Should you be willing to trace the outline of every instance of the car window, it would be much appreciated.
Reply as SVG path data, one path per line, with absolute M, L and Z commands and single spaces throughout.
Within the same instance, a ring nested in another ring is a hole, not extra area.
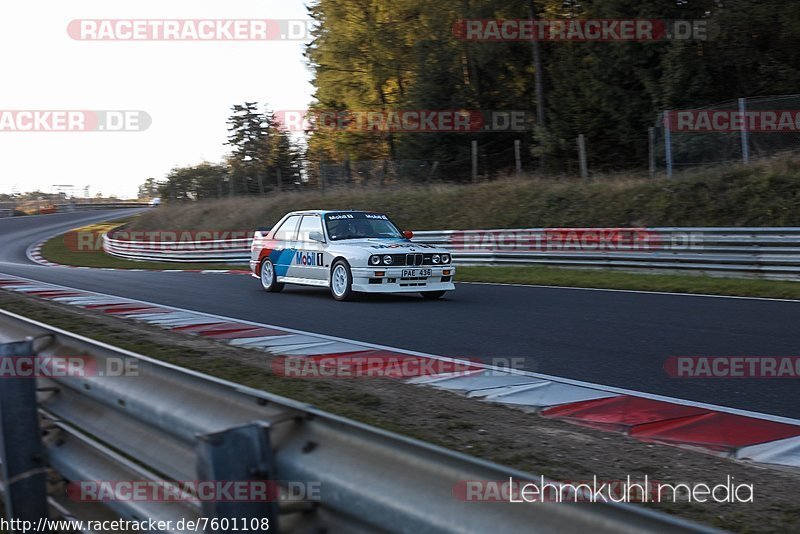
M 295 235 L 301 216 L 290 216 L 280 227 L 276 232 L 274 238 L 275 240 L 284 241 L 291 241 L 295 239 Z
M 300 227 L 298 237 L 298 241 L 311 241 L 308 236 L 312 232 L 316 232 L 323 233 L 320 217 L 307 215 L 303 217 Z
M 349 239 L 378 238 L 384 238 L 399 239 L 404 238 L 402 234 L 386 215 L 381 214 L 358 212 L 348 212 L 346 213 L 331 213 L 326 215 L 326 222 L 329 237 L 333 241 Z

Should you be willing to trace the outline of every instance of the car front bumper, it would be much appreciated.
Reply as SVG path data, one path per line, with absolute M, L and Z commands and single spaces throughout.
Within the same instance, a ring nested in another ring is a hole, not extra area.
M 456 269 L 451 265 L 446 266 L 436 266 L 383 268 L 379 267 L 357 268 L 352 269 L 353 280 L 352 289 L 357 292 L 374 293 L 393 293 L 439 291 L 451 291 L 455 289 L 454 280 Z M 417 276 L 408 276 L 408 270 L 415 270 Z M 430 274 L 424 273 L 419 272 L 423 270 L 431 270 Z

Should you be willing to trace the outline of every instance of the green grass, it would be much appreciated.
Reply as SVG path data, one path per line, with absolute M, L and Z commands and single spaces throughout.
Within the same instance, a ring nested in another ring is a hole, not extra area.
M 248 269 L 249 265 L 239 264 L 195 263 L 157 262 L 128 260 L 111 256 L 100 250 L 75 250 L 67 245 L 63 235 L 52 238 L 43 244 L 41 253 L 44 258 L 55 263 L 65 265 L 101 268 L 136 269 L 161 270 L 172 269 L 211 270 L 227 270 Z
M 561 269 L 541 267 L 491 267 L 458 267 L 457 281 L 487 282 L 516 284 L 634 290 L 700 294 L 726 295 L 794 299 L 800 299 L 800 283 L 789 281 L 778 281 L 713 277 L 700 275 L 644 274 L 603 270 Z

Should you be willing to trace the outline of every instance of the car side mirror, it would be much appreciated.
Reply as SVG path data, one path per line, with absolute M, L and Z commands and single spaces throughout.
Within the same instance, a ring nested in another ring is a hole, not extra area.
M 309 240 L 323 243 L 325 241 L 324 237 L 322 233 L 317 231 L 313 231 L 309 233 Z
M 404 231 L 403 233 L 404 237 L 408 239 L 412 239 L 414 234 L 413 233 L 412 231 Z

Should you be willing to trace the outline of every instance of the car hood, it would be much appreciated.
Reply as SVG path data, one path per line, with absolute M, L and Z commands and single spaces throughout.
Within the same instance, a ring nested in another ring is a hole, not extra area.
M 355 239 L 339 241 L 333 241 L 331 246 L 344 246 L 357 248 L 368 251 L 375 254 L 386 253 L 437 252 L 440 253 L 446 253 L 447 251 L 436 246 L 419 243 L 410 242 L 402 239 L 388 239 L 370 238 L 368 239 Z

